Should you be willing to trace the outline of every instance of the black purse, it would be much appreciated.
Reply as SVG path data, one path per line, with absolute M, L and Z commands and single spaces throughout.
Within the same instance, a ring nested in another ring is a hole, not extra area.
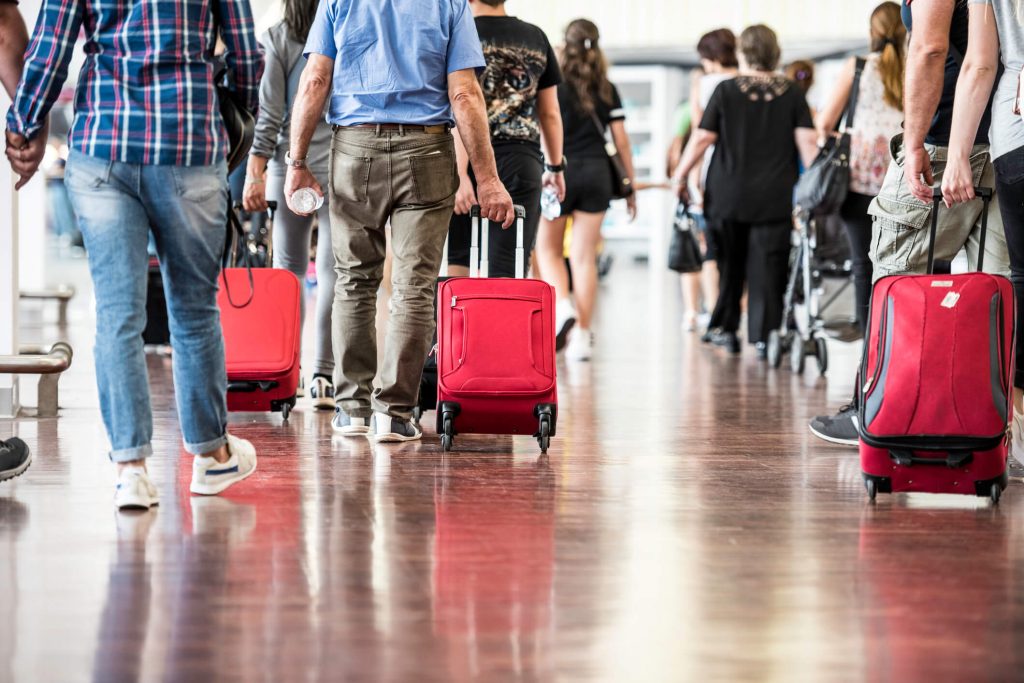
M 824 146 L 811 166 L 803 174 L 796 185 L 794 203 L 798 211 L 808 216 L 822 216 L 837 213 L 845 201 L 849 191 L 850 173 L 851 137 L 849 131 L 853 126 L 859 92 L 860 81 L 866 60 L 857 57 L 855 75 L 852 85 L 839 137 L 829 136 Z
M 601 123 L 596 112 L 590 111 L 590 117 L 596 129 L 605 140 L 605 150 L 608 156 L 613 179 L 613 198 L 618 199 L 625 199 L 633 195 L 635 190 L 630 179 L 623 161 L 614 142 L 609 139 L 607 130 Z
M 700 247 L 695 234 L 696 222 L 685 203 L 680 202 L 677 207 L 670 244 L 668 262 L 669 269 L 681 273 L 694 273 L 702 271 L 703 259 Z
M 256 121 L 255 115 L 239 97 L 234 87 L 232 75 L 225 61 L 218 57 L 214 57 L 214 83 L 219 104 L 220 113 L 227 133 L 228 147 L 226 158 L 229 173 L 245 163 L 254 140 Z M 214 22 L 214 37 L 218 36 L 222 25 L 217 0 L 213 0 L 211 6 Z

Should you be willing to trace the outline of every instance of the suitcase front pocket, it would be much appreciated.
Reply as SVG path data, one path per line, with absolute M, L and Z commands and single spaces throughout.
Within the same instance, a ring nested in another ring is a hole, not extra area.
M 447 329 L 442 330 L 443 340 L 441 382 L 452 395 L 533 395 L 548 392 L 554 384 L 553 335 L 540 298 L 525 296 L 456 295 L 451 298 L 447 315 Z

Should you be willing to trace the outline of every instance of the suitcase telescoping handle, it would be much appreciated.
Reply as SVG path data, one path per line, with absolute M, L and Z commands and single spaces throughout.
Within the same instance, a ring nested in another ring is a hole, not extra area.
M 974 187 L 975 195 L 983 200 L 983 207 L 981 215 L 981 230 L 979 240 L 979 249 L 977 267 L 977 272 L 982 272 L 984 261 L 985 249 L 988 227 L 988 215 L 994 192 L 992 188 L 982 187 Z M 933 209 L 931 213 L 931 221 L 928 251 L 927 271 L 929 275 L 934 274 L 934 254 L 937 237 L 939 212 L 943 205 L 943 194 L 941 189 L 936 188 L 933 193 Z
M 471 209 L 470 277 L 489 277 L 489 221 L 481 221 L 480 206 L 474 205 Z M 523 278 L 527 277 L 525 261 L 524 234 L 525 207 L 515 204 L 514 209 L 516 218 L 515 225 L 516 232 L 515 273 L 516 277 Z M 488 223 L 486 231 L 481 229 L 484 222 Z

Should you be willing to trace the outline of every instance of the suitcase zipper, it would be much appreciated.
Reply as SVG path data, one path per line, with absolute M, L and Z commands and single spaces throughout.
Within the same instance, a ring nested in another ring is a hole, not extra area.
M 528 302 L 541 303 L 542 299 L 538 297 L 515 296 L 499 295 L 454 295 L 451 299 L 451 308 L 456 308 L 459 300 L 489 300 L 506 301 L 510 300 L 515 301 L 524 301 Z

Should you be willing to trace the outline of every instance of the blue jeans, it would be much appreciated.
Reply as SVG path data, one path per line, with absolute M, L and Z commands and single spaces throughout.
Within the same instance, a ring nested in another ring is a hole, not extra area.
M 110 457 L 115 463 L 136 460 L 151 456 L 152 422 L 147 371 L 141 335 L 146 323 L 147 245 L 151 231 L 161 264 L 173 350 L 173 367 L 178 413 L 186 450 L 196 456 L 216 449 L 226 442 L 226 377 L 223 341 L 216 298 L 228 205 L 226 165 L 197 167 L 142 165 L 108 161 L 71 151 L 64 179 L 85 240 L 95 292 L 97 324 L 95 359 L 101 411 L 112 447 Z

